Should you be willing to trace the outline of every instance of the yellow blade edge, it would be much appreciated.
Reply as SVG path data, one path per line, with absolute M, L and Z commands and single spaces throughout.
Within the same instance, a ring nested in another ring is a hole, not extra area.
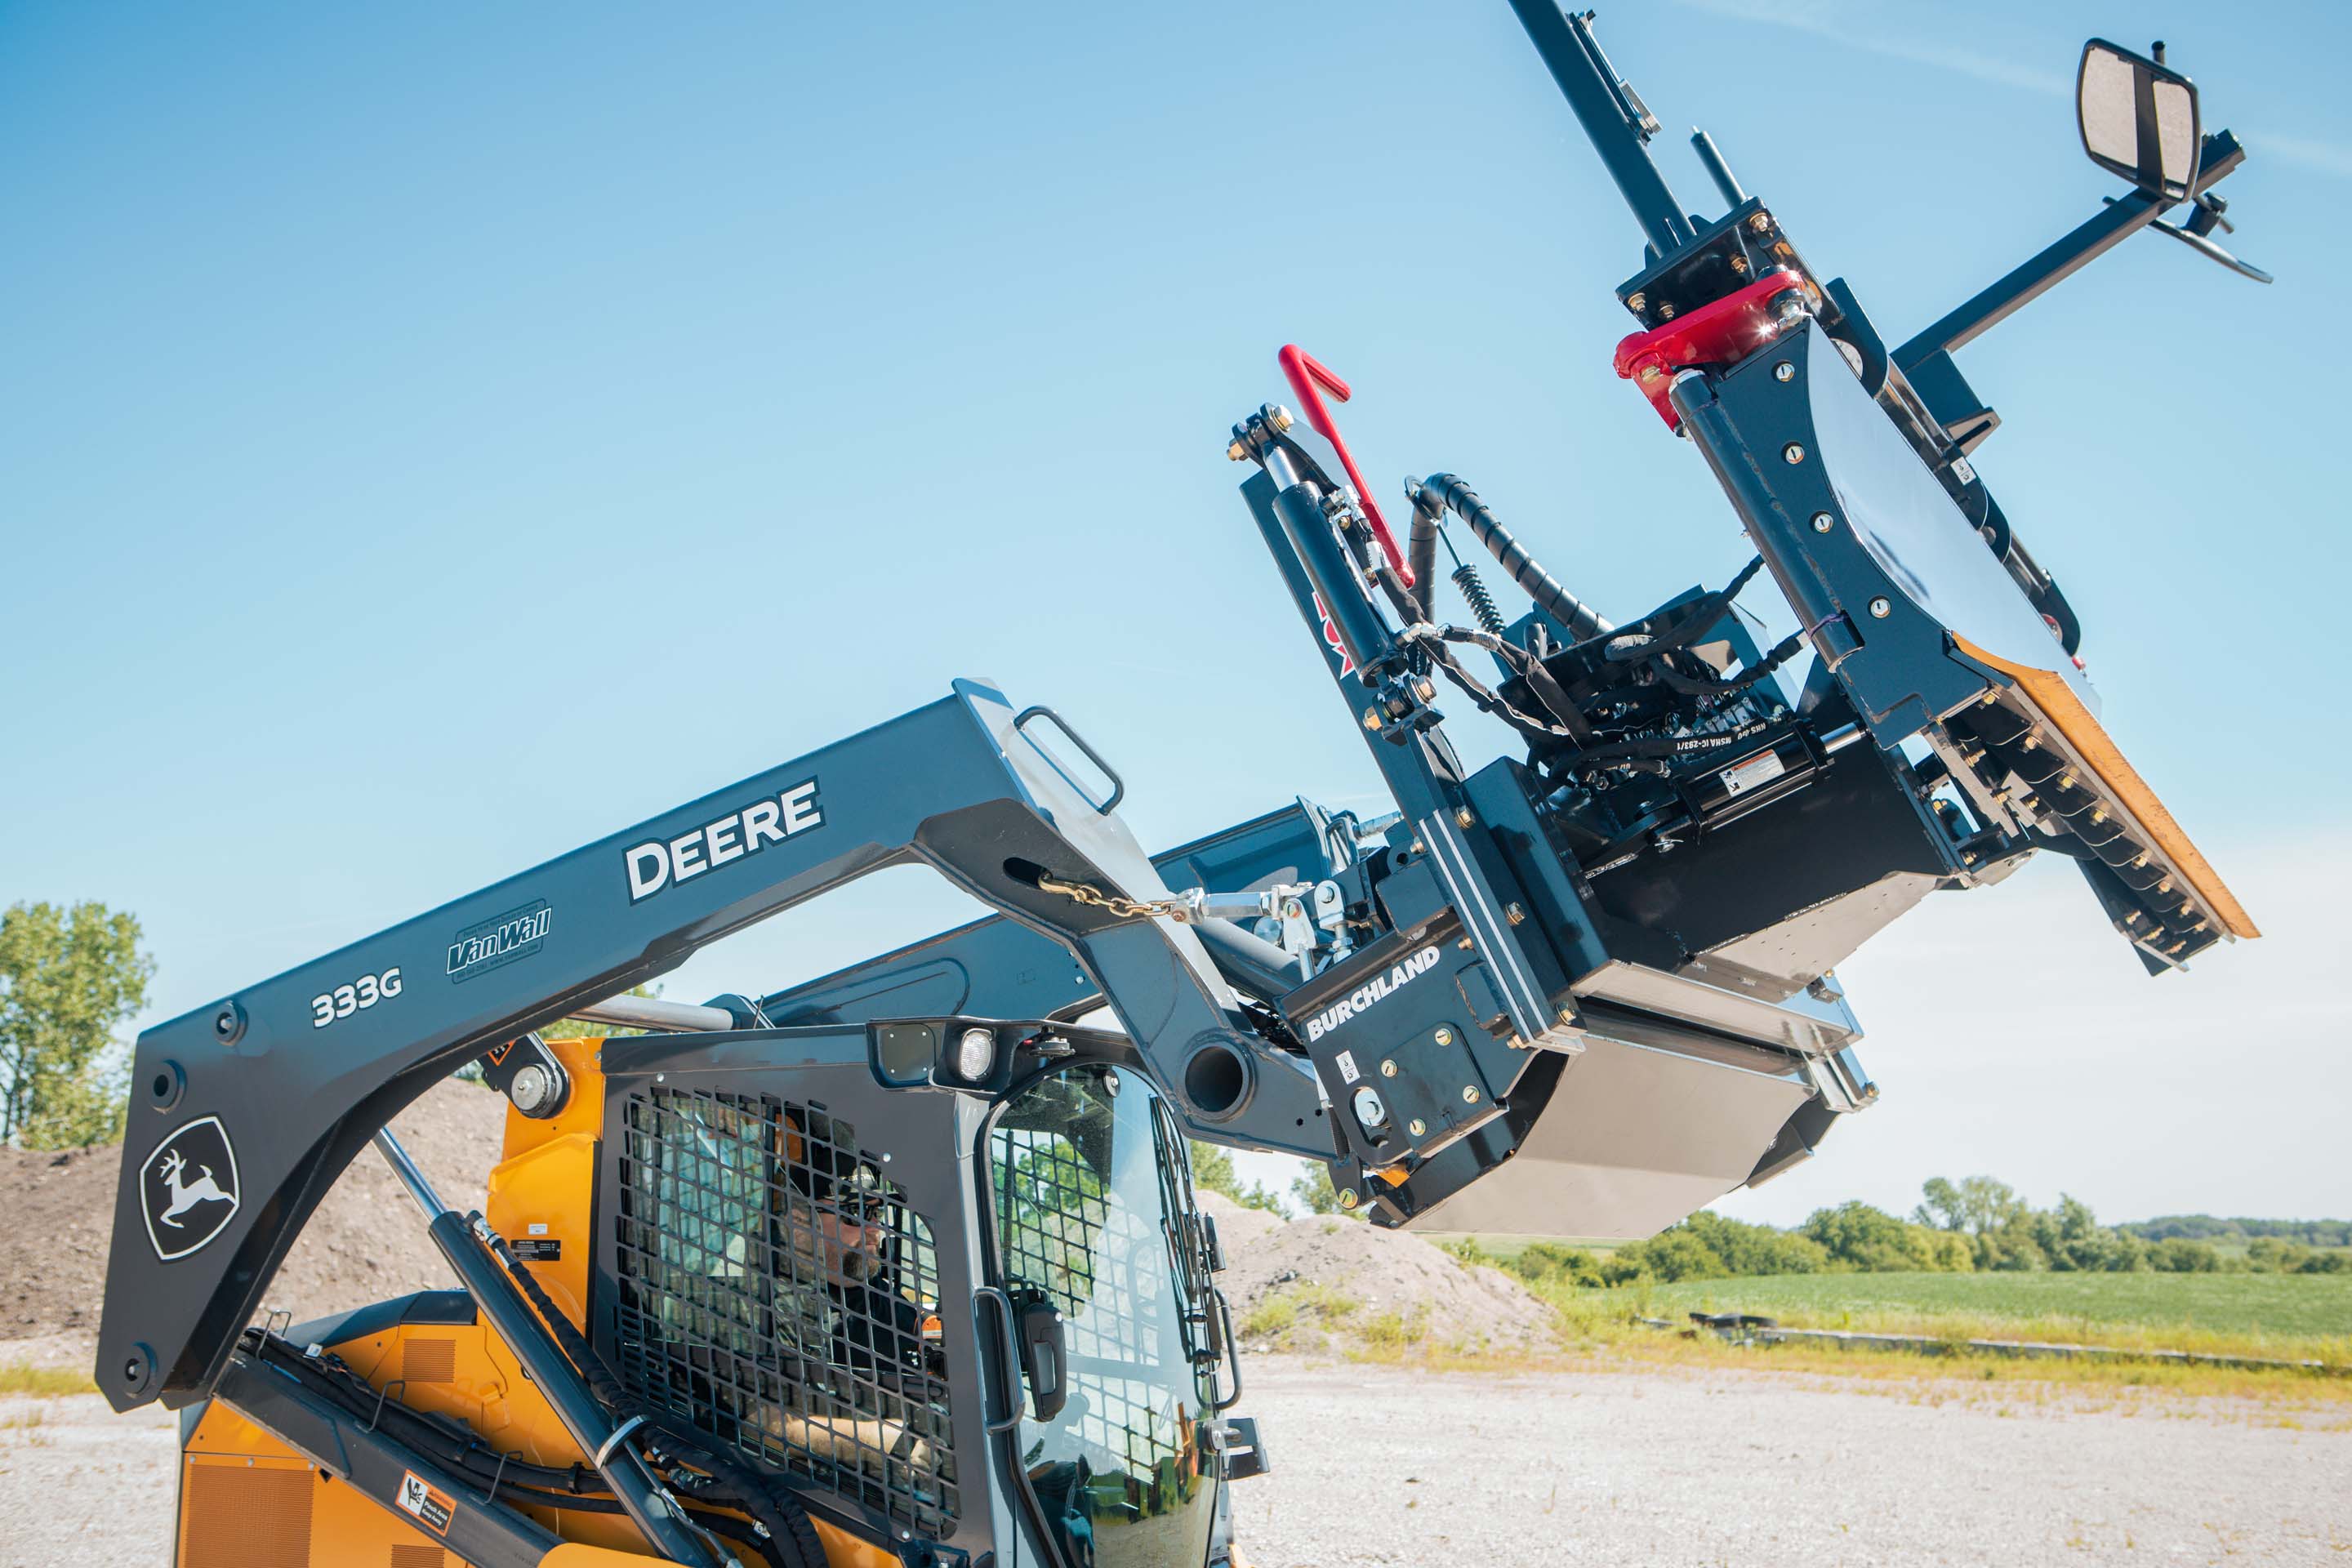
M 2134 817 L 2147 836 L 2220 918 L 2225 930 L 2235 938 L 2257 939 L 2261 934 L 2241 904 L 2089 710 L 2058 674 L 2002 659 L 1953 633 L 1954 644 L 1969 658 L 2012 679 L 2016 685 L 2098 776 L 2109 794 Z

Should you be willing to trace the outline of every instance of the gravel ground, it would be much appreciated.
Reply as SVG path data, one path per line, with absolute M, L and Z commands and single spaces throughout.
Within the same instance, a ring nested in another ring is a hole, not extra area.
M 1244 1550 L 1259 1568 L 1434 1563 L 1690 1565 L 1858 1565 L 2346 1562 L 2352 1550 L 2352 1431 L 2282 1429 L 2270 1410 L 2151 1396 L 2137 1413 L 2017 1402 L 2030 1393 L 1909 1381 L 1844 1386 L 1793 1375 L 1603 1372 L 1506 1377 L 1270 1359 L 1251 1362 L 1244 1411 L 1261 1417 L 1276 1469 L 1234 1489 Z M 42 1401 L 0 1400 L 0 1568 L 158 1568 L 169 1548 L 174 1440 L 171 1418 L 152 1409 L 116 1418 L 96 1396 Z M 1958 1395 L 1938 1405 L 1910 1399 L 1940 1390 Z
M 53 1399 L 0 1399 L 0 1568 L 160 1568 L 169 1561 L 176 1495 L 173 1470 L 177 1445 L 175 1415 L 152 1405 L 118 1417 L 100 1395 Z
M 2059 1563 L 2344 1563 L 2352 1552 L 2352 1432 L 2281 1429 L 2267 1409 L 2151 1399 L 2137 1413 L 2016 1403 L 2020 1391 L 1908 1382 L 1840 1386 L 1793 1375 L 1605 1372 L 1507 1377 L 1264 1360 L 1251 1364 L 1242 1413 L 1260 1415 L 1276 1472 L 1235 1487 L 1236 1529 L 1252 1563 L 1266 1568 L 1326 1568 L 1451 1562 L 1511 1564 L 1769 1565 Z M 1937 1405 L 1910 1400 L 1939 1388 L 1958 1397 Z

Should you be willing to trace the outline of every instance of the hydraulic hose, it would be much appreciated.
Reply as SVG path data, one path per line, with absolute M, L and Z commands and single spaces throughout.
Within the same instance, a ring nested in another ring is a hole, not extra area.
M 1465 482 L 1450 473 L 1437 473 L 1423 482 L 1414 494 L 1415 513 L 1412 546 L 1420 551 L 1427 517 L 1428 549 L 1434 554 L 1436 513 L 1440 508 L 1449 509 L 1461 518 L 1512 579 L 1538 606 L 1565 627 L 1571 641 L 1580 642 L 1611 630 L 1613 624 L 1589 608 L 1530 556 L 1492 511 Z
M 1440 527 L 1440 512 L 1424 501 L 1423 487 L 1413 486 L 1413 512 L 1407 547 L 1409 567 L 1424 620 L 1433 613 L 1435 595 L 1435 556 Z

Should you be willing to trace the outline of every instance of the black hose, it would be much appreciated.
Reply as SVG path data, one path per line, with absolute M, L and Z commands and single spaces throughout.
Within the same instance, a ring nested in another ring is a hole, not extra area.
M 783 1568 L 823 1568 L 827 1559 L 806 1510 L 786 1489 L 727 1455 L 725 1444 L 633 1397 L 504 1241 L 494 1234 L 487 1245 L 536 1309 L 560 1348 L 580 1371 L 601 1403 L 614 1413 L 640 1416 L 645 1429 L 662 1436 L 692 1464 L 707 1472 L 735 1494 L 731 1500 L 771 1532 Z
M 249 1352 L 317 1394 L 373 1426 L 398 1428 L 404 1441 L 454 1473 L 520 1506 L 617 1514 L 625 1511 L 608 1489 L 601 1475 L 585 1466 L 549 1467 L 495 1453 L 468 1427 L 387 1397 L 332 1358 L 311 1359 L 284 1342 L 254 1330 L 246 1336 Z M 771 1568 L 824 1568 L 823 1549 L 799 1504 L 748 1470 L 724 1476 L 698 1451 L 686 1457 L 721 1479 L 721 1487 L 696 1494 L 687 1515 L 698 1527 L 754 1547 Z M 744 1521 L 709 1511 L 713 1508 L 732 1508 L 752 1516 L 766 1534 L 761 1535 Z M 799 1531 L 789 1528 L 793 1514 L 802 1521 Z M 697 1449 L 709 1439 L 694 1433 Z
M 1431 549 L 1434 548 L 1434 514 L 1438 505 L 1454 510 L 1467 525 L 1512 579 L 1538 606 L 1565 627 L 1571 642 L 1580 642 L 1612 629 L 1612 624 L 1587 606 L 1538 563 L 1471 489 L 1452 473 L 1437 473 L 1423 481 L 1415 496 L 1415 541 L 1420 537 L 1424 510 L 1432 515 Z
M 1416 487 L 1413 498 L 1413 516 L 1408 542 L 1407 564 L 1413 580 L 1413 589 L 1423 610 L 1423 618 L 1429 618 L 1435 607 L 1435 556 L 1441 521 L 1440 510 L 1423 500 L 1427 491 Z

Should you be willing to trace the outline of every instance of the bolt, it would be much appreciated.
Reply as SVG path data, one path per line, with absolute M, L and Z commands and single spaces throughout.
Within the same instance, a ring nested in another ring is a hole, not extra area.
M 1769 231 L 1772 223 L 1768 214 L 1760 212 L 1751 216 L 1748 224 L 1752 231 L 1760 235 Z
M 1481 1093 L 1475 1086 L 1465 1085 L 1462 1090 L 1462 1099 L 1465 1104 L 1475 1105 L 1480 1102 Z
M 1416 1138 L 1423 1136 L 1427 1131 L 1426 1123 L 1422 1120 L 1417 1118 L 1412 1120 L 1408 1124 L 1410 1133 Z
M 1458 826 L 1466 829 L 1473 826 L 1475 819 L 1472 812 L 1467 807 L 1460 807 L 1455 814 L 1455 819 Z
M 1414 691 L 1424 703 L 1434 700 L 1435 689 L 1432 681 L 1426 678 L 1421 678 L 1414 682 Z
M 1360 1201 L 1359 1194 L 1351 1189 L 1341 1189 L 1339 1194 L 1339 1201 L 1343 1209 L 1351 1210 L 1357 1206 Z
M 1638 315 L 1645 310 L 1647 302 L 1645 294 L 1637 291 L 1624 301 L 1628 309 Z
M 1376 731 L 1381 728 L 1383 721 L 1376 708 L 1368 707 L 1363 715 L 1363 724 L 1368 731 Z
M 1814 514 L 1811 520 L 1811 525 L 1815 532 L 1824 534 L 1830 532 L 1833 526 L 1833 520 L 1831 514 L 1825 511 Z
M 1524 909 L 1517 901 L 1506 905 L 1505 914 L 1507 921 L 1513 927 L 1523 923 L 1527 917 Z
M 1806 457 L 1805 449 L 1801 444 L 1792 442 L 1784 447 L 1782 454 L 1785 461 L 1791 465 L 1801 464 Z
M 1247 450 L 1244 442 L 1237 439 L 1231 442 L 1225 451 L 1229 460 L 1237 461 L 1244 460 L 1247 456 Z
M 1675 306 L 1671 302 L 1662 303 L 1659 309 L 1659 315 L 1663 321 L 1671 321 L 1676 313 Z
M 1572 1008 L 1563 1007 L 1557 1012 L 1557 1019 L 1559 1024 L 1565 1026 L 1573 1024 L 1575 1016 Z
M 1793 380 L 1795 374 L 1793 364 L 1786 360 L 1776 363 L 1773 374 L 1777 382 L 1786 383 Z
M 1871 599 L 1869 606 L 1870 614 L 1875 618 L 1886 618 L 1891 613 L 1891 602 L 1886 598 L 1883 596 Z
M 1382 1076 L 1388 1078 L 1393 1078 L 1397 1076 L 1399 1069 L 1393 1059 L 1383 1059 L 1381 1064 L 1380 1070 Z
M 1454 1039 L 1454 1033 L 1449 1027 L 1440 1026 L 1434 1032 L 1433 1037 L 1435 1044 L 1441 1047 L 1450 1046 Z
M 1729 266 L 1736 275 L 1745 275 L 1749 268 L 1745 255 L 1735 254 L 1730 258 Z
M 1269 422 L 1277 433 L 1286 432 L 1294 424 L 1293 416 L 1286 407 L 1277 405 L 1271 406 L 1268 413 Z
M 553 1078 L 541 1063 L 529 1063 L 519 1069 L 509 1086 L 508 1096 L 518 1110 L 529 1115 L 541 1109 L 551 1097 L 554 1087 Z

